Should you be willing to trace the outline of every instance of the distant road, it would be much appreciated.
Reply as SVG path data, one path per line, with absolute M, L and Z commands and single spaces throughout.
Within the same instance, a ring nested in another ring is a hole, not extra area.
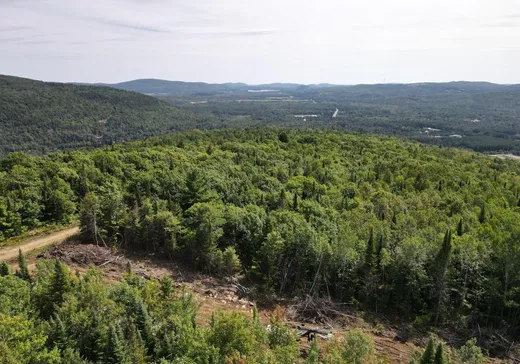
M 23 253 L 26 253 L 36 249 L 50 245 L 54 243 L 61 242 L 74 235 L 79 233 L 80 229 L 76 226 L 77 227 L 68 228 L 60 231 L 54 232 L 44 236 L 39 237 L 31 238 L 16 245 L 3 248 L 0 248 L 0 261 L 10 261 L 18 256 L 18 250 L 21 249 Z
M 336 118 L 339 111 L 339 110 L 337 107 L 336 109 L 332 117 L 332 118 Z

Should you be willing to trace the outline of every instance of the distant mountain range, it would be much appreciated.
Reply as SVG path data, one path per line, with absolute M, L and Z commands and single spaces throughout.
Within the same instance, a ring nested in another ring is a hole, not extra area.
M 272 90 L 289 92 L 314 89 L 333 88 L 356 93 L 359 92 L 367 92 L 379 94 L 391 92 L 391 93 L 400 92 L 425 92 L 429 93 L 444 92 L 455 92 L 476 93 L 495 92 L 516 90 L 520 90 L 520 85 L 508 85 L 496 84 L 488 82 L 474 82 L 460 81 L 439 83 L 383 84 L 335 85 L 326 83 L 309 85 L 292 83 L 277 83 L 254 85 L 250 85 L 243 83 L 224 83 L 220 84 L 199 82 L 172 81 L 157 79 L 139 79 L 130 81 L 112 84 L 103 83 L 91 84 L 98 86 L 106 86 L 123 90 L 155 95 L 166 94 L 189 94 L 193 95 L 208 94 L 228 93 L 244 91 Z
M 240 91 L 271 90 L 278 90 L 282 91 L 293 90 L 300 88 L 316 88 L 329 87 L 334 86 L 329 84 L 310 85 L 306 85 L 291 83 L 278 83 L 255 85 L 250 85 L 243 83 L 225 83 L 219 84 L 199 82 L 170 81 L 158 79 L 139 79 L 115 84 L 101 83 L 89 84 L 81 83 L 80 85 L 106 86 L 123 90 L 155 95 L 166 94 L 209 94 L 228 93 Z

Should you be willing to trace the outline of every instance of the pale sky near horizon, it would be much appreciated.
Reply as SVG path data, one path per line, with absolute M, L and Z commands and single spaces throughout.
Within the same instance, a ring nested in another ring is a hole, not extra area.
M 117 82 L 141 78 L 156 78 L 188 81 L 265 83 L 276 82 L 355 84 L 366 83 L 478 80 L 502 83 L 520 83 L 520 0 L 319 0 L 191 0 L 0 0 L 0 73 L 49 81 L 76 82 Z

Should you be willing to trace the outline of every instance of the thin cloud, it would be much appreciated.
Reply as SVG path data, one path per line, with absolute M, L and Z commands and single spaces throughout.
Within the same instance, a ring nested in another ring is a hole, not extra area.
M 137 40 L 137 38 L 124 37 L 121 37 L 117 38 L 111 38 L 99 39 L 95 39 L 88 41 L 69 41 L 64 44 L 71 45 L 83 45 L 97 43 L 101 43 L 122 42 L 131 42 Z
M 377 25 L 359 25 L 351 27 L 356 30 L 383 30 L 387 28 L 387 26 Z
M 0 43 L 4 43 L 15 42 L 22 41 L 26 39 L 26 37 L 8 37 L 4 38 L 0 38 Z
M 116 38 L 108 38 L 95 41 L 101 43 L 110 42 L 129 42 L 137 40 L 137 38 L 123 37 L 120 37 Z
M 19 44 L 32 45 L 48 44 L 52 44 L 57 43 L 54 41 L 24 41 L 19 43 Z
M 225 37 L 255 37 L 268 35 L 275 34 L 286 33 L 288 30 L 274 29 L 260 29 L 258 30 L 254 29 L 249 30 L 225 31 L 203 32 L 196 33 L 192 33 L 186 34 L 189 36 L 214 38 Z
M 520 22 L 508 21 L 501 21 L 503 22 L 492 23 L 484 25 L 489 28 L 513 28 L 520 27 Z
M 92 42 L 84 41 L 68 41 L 70 42 L 66 42 L 65 44 L 70 45 L 85 45 L 90 43 Z
M 51 16 L 59 16 L 81 20 L 90 23 L 95 23 L 115 28 L 151 33 L 170 33 L 169 29 L 159 27 L 152 25 L 138 23 L 123 19 L 113 19 L 95 15 L 81 14 L 70 8 L 53 4 L 53 6 L 42 6 L 39 4 L 32 9 Z
M 4 27 L 0 28 L 0 32 L 8 32 L 26 30 L 30 30 L 34 28 L 27 26 L 13 26 L 11 27 Z
M 81 17 L 86 20 L 90 20 L 95 22 L 99 24 L 106 25 L 119 28 L 128 29 L 137 31 L 157 33 L 170 33 L 170 30 L 162 28 L 151 26 L 131 23 L 103 18 L 85 17 Z

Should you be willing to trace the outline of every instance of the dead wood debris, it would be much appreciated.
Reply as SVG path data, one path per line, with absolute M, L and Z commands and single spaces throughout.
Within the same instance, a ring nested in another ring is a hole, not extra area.
M 319 298 L 308 296 L 306 298 L 290 306 L 287 311 L 287 314 L 291 319 L 303 322 L 330 324 L 330 322 L 339 319 L 354 321 L 360 320 L 356 317 L 346 313 L 344 305 L 332 301 L 332 300 L 325 298 Z

